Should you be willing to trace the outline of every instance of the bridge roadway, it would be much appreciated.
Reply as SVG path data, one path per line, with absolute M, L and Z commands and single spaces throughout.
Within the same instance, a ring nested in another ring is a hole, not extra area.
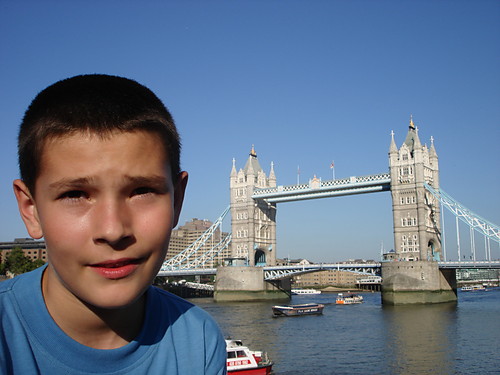
M 344 263 L 322 264 L 295 265 L 281 266 L 263 266 L 264 272 L 265 280 L 275 280 L 305 273 L 327 270 L 343 270 L 365 275 L 380 275 L 381 263 Z M 500 259 L 493 261 L 454 261 L 438 262 L 439 268 L 454 269 L 463 268 L 467 269 L 490 268 L 500 269 Z M 204 269 L 178 269 L 158 272 L 158 276 L 178 276 L 201 275 L 216 275 L 217 268 L 206 268 Z
M 380 173 L 380 174 L 364 176 L 353 176 L 348 178 L 323 181 L 316 179 L 311 180 L 309 184 L 303 184 L 283 186 L 279 186 L 271 188 L 256 189 L 251 197 L 256 200 L 263 200 L 269 203 L 289 202 L 293 201 L 322 198 L 336 196 L 341 196 L 359 194 L 371 192 L 387 191 L 390 190 L 390 174 L 386 173 Z

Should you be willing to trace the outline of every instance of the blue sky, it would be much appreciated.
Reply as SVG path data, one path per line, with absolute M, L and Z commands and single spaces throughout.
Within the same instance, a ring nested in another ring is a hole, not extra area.
M 0 119 L 1 123 L 0 242 L 28 236 L 17 212 L 10 183 L 17 177 L 16 132 L 26 107 L 37 92 L 57 80 L 82 73 L 109 73 L 133 78 L 154 90 L 174 115 L 183 140 L 183 167 L 191 175 L 181 223 L 194 217 L 215 220 L 229 203 L 229 175 L 234 157 L 238 169 L 243 167 L 253 144 L 266 172 L 273 161 L 279 185 L 295 184 L 299 165 L 302 183 L 315 176 L 331 179 L 330 161 L 335 160 L 336 178 L 387 172 L 390 133 L 393 129 L 398 147 L 404 141 L 411 113 L 424 143 L 434 136 L 441 172 L 441 187 L 461 203 L 492 222 L 500 223 L 499 173 L 500 107 L 500 2 L 492 0 L 466 1 L 457 0 L 305 1 L 22 1 L 0 0 Z M 302 257 L 325 262 L 353 258 L 378 258 L 382 241 L 387 250 L 393 247 L 391 201 L 389 192 L 278 205 L 278 257 Z

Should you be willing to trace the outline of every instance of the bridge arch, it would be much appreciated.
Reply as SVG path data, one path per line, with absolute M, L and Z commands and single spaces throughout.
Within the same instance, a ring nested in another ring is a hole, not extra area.
M 431 259 L 428 260 L 442 261 L 441 257 L 440 253 L 441 253 L 439 246 L 434 239 L 430 239 L 428 243 L 428 249 L 427 253 L 430 254 L 431 258 Z
M 266 254 L 263 250 L 259 249 L 258 248 L 255 252 L 255 256 L 254 261 L 255 266 L 266 266 Z

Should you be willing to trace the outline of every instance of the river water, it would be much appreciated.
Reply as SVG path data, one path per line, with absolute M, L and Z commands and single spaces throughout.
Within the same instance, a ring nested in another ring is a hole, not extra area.
M 277 302 L 217 303 L 208 298 L 190 300 L 211 314 L 217 320 L 227 338 L 240 339 L 252 349 L 266 351 L 274 363 L 273 375 L 342 374 L 455 374 L 500 374 L 500 288 L 493 288 L 487 291 L 459 292 L 459 302 L 433 305 L 385 306 L 381 304 L 379 293 L 364 293 L 364 303 L 356 305 L 335 305 L 336 294 L 326 293 L 308 296 L 293 296 L 291 303 L 321 302 L 326 305 L 322 316 L 283 317 L 272 318 L 271 306 Z

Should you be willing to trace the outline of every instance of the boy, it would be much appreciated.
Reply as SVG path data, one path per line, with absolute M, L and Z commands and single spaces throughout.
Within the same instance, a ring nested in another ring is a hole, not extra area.
M 21 179 L 13 182 L 21 216 L 31 237 L 46 239 L 48 263 L 43 267 L 0 284 L 0 374 L 226 374 L 226 353 L 225 342 L 215 322 L 204 311 L 183 300 L 150 285 L 165 258 L 171 231 L 178 221 L 188 177 L 179 166 L 180 142 L 173 120 L 165 106 L 150 90 L 134 81 L 108 75 L 83 75 L 57 82 L 39 93 L 26 112 L 19 134 L 19 160 Z

